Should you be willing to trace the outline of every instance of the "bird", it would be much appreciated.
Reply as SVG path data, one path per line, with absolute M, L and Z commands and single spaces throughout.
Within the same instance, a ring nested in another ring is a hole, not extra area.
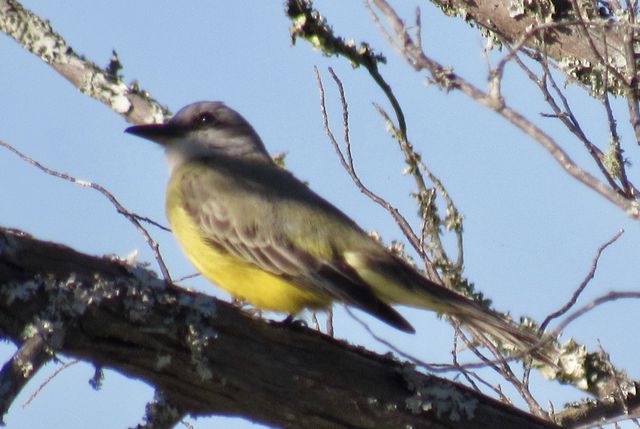
M 392 306 L 396 304 L 427 309 L 452 317 L 475 334 L 484 335 L 530 353 L 535 359 L 549 361 L 548 355 L 536 348 L 542 337 L 523 329 L 482 305 L 427 278 L 409 263 L 380 244 L 345 214 L 288 171 L 275 163 L 258 134 L 244 117 L 221 101 L 201 101 L 186 106 L 164 123 L 137 125 L 126 128 L 126 132 L 160 144 L 165 150 L 170 172 L 166 193 L 166 212 L 172 231 L 185 254 L 203 276 L 236 298 L 248 302 L 257 308 L 295 315 L 304 309 L 323 310 L 337 302 L 358 308 L 404 332 L 413 333 L 416 329 Z

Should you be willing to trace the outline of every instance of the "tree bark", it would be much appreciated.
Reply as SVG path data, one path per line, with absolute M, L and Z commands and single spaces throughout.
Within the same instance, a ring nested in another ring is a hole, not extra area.
M 550 0 L 531 2 L 521 2 L 522 11 L 514 9 L 518 3 L 510 0 L 481 0 L 477 1 L 461 0 L 431 0 L 447 14 L 457 14 L 478 26 L 497 33 L 510 43 L 518 43 L 523 35 L 535 27 L 552 22 L 565 25 L 553 26 L 546 28 L 539 39 L 532 38 L 524 45 L 536 49 L 541 49 L 540 39 L 544 40 L 544 53 L 559 62 L 570 60 L 583 62 L 582 67 L 588 67 L 588 64 L 599 64 L 603 58 L 607 58 L 615 65 L 624 65 L 626 61 L 624 36 L 614 24 L 620 24 L 611 17 L 601 16 L 594 1 L 592 10 L 584 10 L 578 18 L 570 0 Z M 569 25 L 572 21 L 576 25 Z
M 253 318 L 231 305 L 201 294 L 165 284 L 149 271 L 113 258 L 88 256 L 62 245 L 38 240 L 20 231 L 0 228 L 0 331 L 4 337 L 20 345 L 37 336 L 43 337 L 51 352 L 78 358 L 144 381 L 156 387 L 179 412 L 199 416 L 219 414 L 242 416 L 251 420 L 286 428 L 400 428 L 551 428 L 557 426 L 447 380 L 417 372 L 412 365 L 353 346 L 300 326 L 267 322 Z

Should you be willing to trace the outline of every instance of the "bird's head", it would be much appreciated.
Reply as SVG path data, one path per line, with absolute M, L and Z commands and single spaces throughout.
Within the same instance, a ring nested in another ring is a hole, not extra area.
M 151 124 L 131 126 L 124 131 L 155 142 L 163 146 L 167 152 L 172 168 L 191 159 L 214 157 L 225 157 L 237 159 L 271 160 L 260 138 L 250 124 L 238 113 L 221 102 L 199 102 L 191 104 L 181 109 L 167 122 L 163 124 Z

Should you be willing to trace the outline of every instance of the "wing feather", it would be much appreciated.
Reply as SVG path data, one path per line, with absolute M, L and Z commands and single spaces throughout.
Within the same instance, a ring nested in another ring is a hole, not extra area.
M 181 183 L 185 208 L 210 242 L 218 248 L 276 275 L 286 275 L 292 278 L 302 276 L 313 259 L 305 252 L 292 245 L 275 223 L 265 228 L 265 213 L 272 213 L 272 202 L 262 197 L 237 190 L 233 195 L 220 189 L 216 184 L 215 175 L 200 170 L 197 175 L 186 175 Z M 244 195 L 239 199 L 237 195 Z M 234 181 L 240 181 L 237 177 Z
M 182 177 L 182 196 L 186 210 L 212 245 L 268 272 L 288 279 L 296 285 L 361 308 L 405 331 L 413 331 L 411 325 L 387 304 L 377 297 L 374 290 L 345 261 L 341 250 L 333 248 L 329 242 L 331 238 L 317 223 L 326 221 L 339 226 L 345 226 L 347 230 L 357 227 L 339 211 L 313 194 L 306 186 L 284 171 L 277 179 L 284 182 L 279 185 L 298 193 L 296 210 L 283 212 L 279 205 L 286 205 L 289 201 L 271 187 L 262 185 L 260 178 L 235 175 L 232 180 L 227 173 L 205 168 Z M 314 245 L 322 247 L 322 251 L 315 251 Z M 300 239 L 306 247 L 296 244 Z

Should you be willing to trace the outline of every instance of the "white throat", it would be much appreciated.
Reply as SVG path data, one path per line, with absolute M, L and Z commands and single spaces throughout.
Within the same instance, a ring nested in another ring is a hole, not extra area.
M 175 170 L 186 162 L 191 158 L 190 154 L 186 153 L 183 149 L 176 150 L 175 148 L 166 148 L 165 153 L 168 163 L 170 175 L 171 173 L 172 175 Z

